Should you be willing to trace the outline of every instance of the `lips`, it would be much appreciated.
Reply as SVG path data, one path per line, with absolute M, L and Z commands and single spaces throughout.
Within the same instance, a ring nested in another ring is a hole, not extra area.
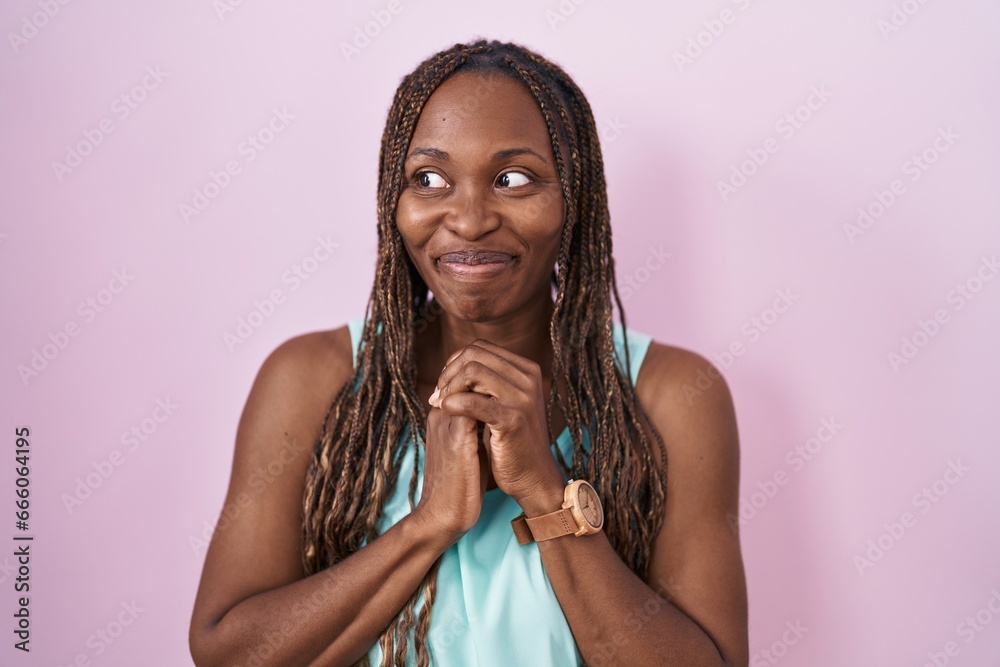
M 477 265 L 488 264 L 503 264 L 508 263 L 513 260 L 513 256 L 506 253 L 490 251 L 461 251 L 457 252 L 446 253 L 439 258 L 440 262 L 451 264 Z
M 454 279 L 464 281 L 474 281 L 493 280 L 506 272 L 514 265 L 516 257 L 508 253 L 497 251 L 466 250 L 446 253 L 438 258 L 437 265 L 440 270 Z

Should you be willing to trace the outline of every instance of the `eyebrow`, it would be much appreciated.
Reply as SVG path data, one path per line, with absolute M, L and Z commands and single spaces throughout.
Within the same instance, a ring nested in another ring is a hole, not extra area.
M 492 161 L 501 161 L 522 155 L 531 155 L 544 162 L 549 162 L 546 158 L 530 148 L 526 147 L 516 147 L 495 152 L 491 157 Z M 450 161 L 451 157 L 449 153 L 436 148 L 426 147 L 418 147 L 410 152 L 406 159 L 408 160 L 416 156 L 421 155 L 444 161 Z

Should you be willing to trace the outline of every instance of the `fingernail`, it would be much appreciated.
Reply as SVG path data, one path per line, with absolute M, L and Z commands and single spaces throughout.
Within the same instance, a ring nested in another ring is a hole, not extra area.
M 434 390 L 427 401 L 434 407 L 438 407 L 438 401 L 440 393 L 440 389 L 436 386 Z

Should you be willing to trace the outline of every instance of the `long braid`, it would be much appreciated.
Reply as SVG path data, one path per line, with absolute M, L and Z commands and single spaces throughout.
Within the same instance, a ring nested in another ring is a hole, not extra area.
M 612 297 L 625 328 L 624 312 L 614 279 L 610 224 L 600 145 L 592 112 L 580 89 L 560 67 L 518 45 L 484 40 L 456 45 L 427 59 L 401 81 L 388 114 L 380 150 L 378 185 L 378 259 L 353 378 L 337 393 L 328 411 L 309 468 L 304 496 L 303 565 L 310 574 L 339 562 L 378 536 L 383 506 L 398 482 L 402 453 L 412 444 L 417 458 L 427 430 L 416 389 L 415 329 L 429 313 L 427 287 L 409 260 L 395 221 L 407 150 L 422 110 L 436 87 L 457 71 L 499 73 L 521 82 L 536 99 L 550 134 L 565 206 L 565 220 L 555 271 L 555 301 L 550 330 L 553 352 L 553 383 L 548 402 L 550 430 L 555 408 L 561 411 L 573 440 L 573 461 L 561 463 L 575 476 L 589 478 L 605 501 L 607 538 L 630 568 L 642 577 L 647 574 L 653 537 L 659 531 L 665 498 L 665 473 L 654 455 L 657 447 L 662 461 L 666 460 L 662 441 L 637 399 L 628 374 L 631 364 L 626 350 L 625 373 L 614 362 Z M 419 667 L 430 664 L 426 640 L 436 588 L 438 560 L 379 639 L 384 665 L 405 665 L 411 633 Z M 416 458 L 407 491 L 412 509 L 415 501 L 419 462 Z M 590 439 L 589 449 L 584 446 L 584 430 Z

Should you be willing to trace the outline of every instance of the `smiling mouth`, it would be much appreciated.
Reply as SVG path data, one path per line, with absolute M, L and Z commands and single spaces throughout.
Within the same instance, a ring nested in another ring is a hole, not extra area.
M 447 273 L 455 277 L 466 278 L 491 278 L 505 270 L 514 263 L 515 257 L 509 254 L 500 252 L 463 251 L 443 254 L 438 260 L 438 266 Z
M 439 258 L 439 262 L 451 264 L 475 265 L 492 264 L 506 264 L 513 260 L 513 256 L 505 253 L 493 252 L 464 251 L 460 252 L 447 253 Z

